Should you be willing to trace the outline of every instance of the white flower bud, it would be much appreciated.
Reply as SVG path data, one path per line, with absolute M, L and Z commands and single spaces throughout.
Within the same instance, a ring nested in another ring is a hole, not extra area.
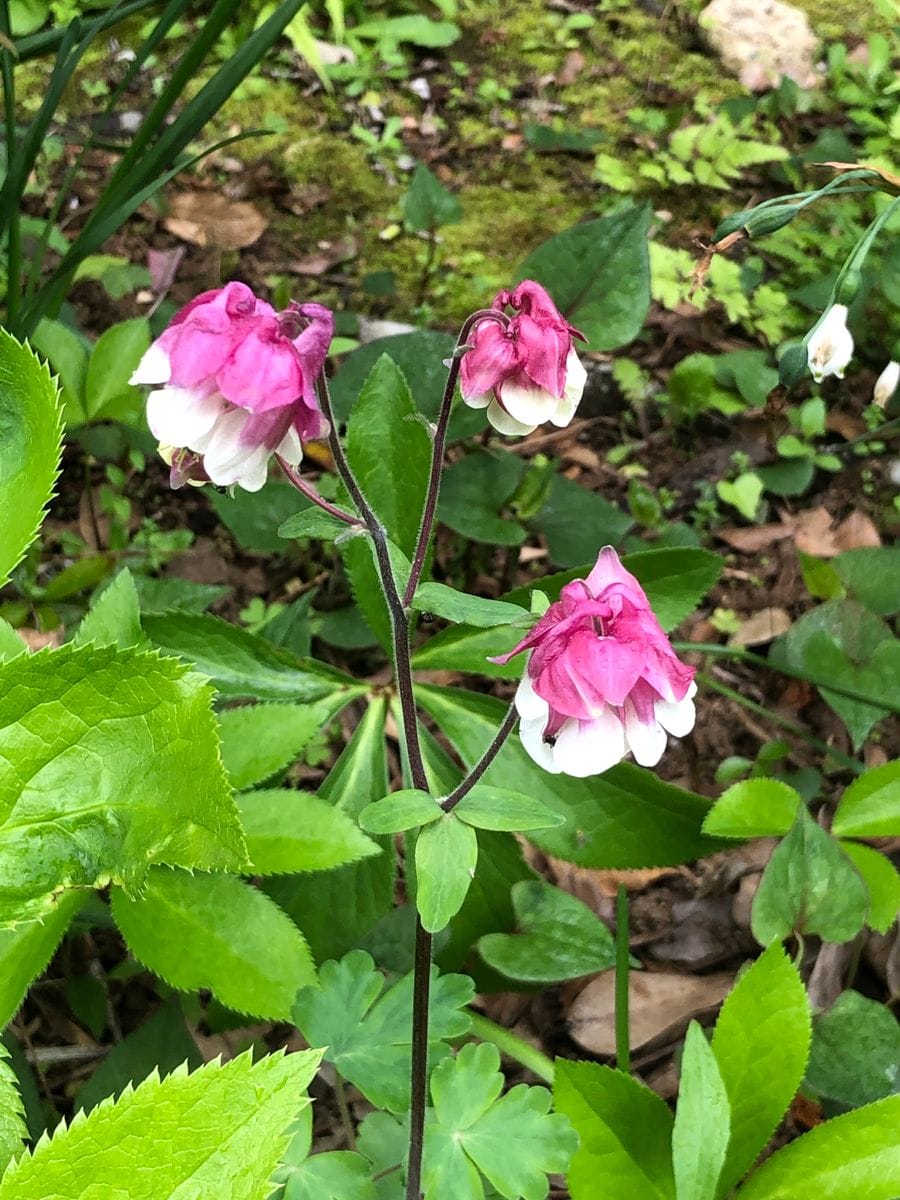
M 817 384 L 830 374 L 843 379 L 844 372 L 852 357 L 854 345 L 852 336 L 846 324 L 848 310 L 846 305 L 834 304 L 826 312 L 812 334 L 807 345 L 808 366 Z
M 891 360 L 883 370 L 876 381 L 873 391 L 873 403 L 880 408 L 884 408 L 895 392 L 900 381 L 900 362 Z

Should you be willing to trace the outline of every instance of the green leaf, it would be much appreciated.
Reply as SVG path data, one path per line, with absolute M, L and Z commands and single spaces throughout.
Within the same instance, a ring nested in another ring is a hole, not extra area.
M 332 541 L 342 534 L 346 535 L 352 532 L 353 527 L 322 509 L 312 504 L 307 508 L 293 515 L 278 526 L 278 537 L 284 539 L 320 539 L 326 541 Z
M 509 1199 L 544 1200 L 548 1191 L 547 1173 L 564 1171 L 578 1142 L 566 1116 L 550 1113 L 551 1095 L 547 1088 L 518 1085 L 499 1098 L 505 1080 L 499 1070 L 499 1053 L 492 1044 L 467 1045 L 462 1048 L 455 1059 L 446 1059 L 433 1070 L 430 1083 L 433 1106 L 426 1129 L 423 1180 L 426 1200 L 480 1198 L 485 1194 L 477 1173 L 484 1175 L 499 1194 Z
M 882 616 L 891 616 L 900 611 L 900 547 L 862 547 L 841 553 L 832 560 L 833 567 L 844 584 L 849 594 L 872 611 Z
M 520 606 L 469 595 L 440 583 L 430 582 L 419 586 L 411 606 L 417 611 L 441 617 L 452 622 L 484 628 L 510 624 L 528 617 L 527 611 Z
M 723 502 L 733 507 L 749 522 L 754 521 L 764 489 L 763 481 L 755 471 L 748 471 L 742 473 L 733 480 L 721 480 L 716 485 L 716 493 Z
M 7 661 L 25 653 L 26 649 L 25 643 L 19 636 L 14 628 L 4 619 L 0 617 L 0 661 Z
M 802 799 L 795 789 L 780 781 L 767 778 L 759 778 L 741 781 L 730 786 L 717 801 L 706 817 L 703 826 L 704 832 L 712 836 L 745 838 L 756 837 L 781 836 L 787 833 L 796 819 Z
M 133 578 L 142 611 L 153 613 L 159 613 L 173 608 L 188 612 L 201 613 L 218 600 L 229 593 L 227 586 L 203 584 L 175 577 L 159 578 L 140 575 Z
M 724 1082 L 731 1113 L 731 1138 L 716 1194 L 724 1198 L 749 1169 L 767 1143 L 802 1082 L 809 1051 L 811 1032 L 809 1008 L 804 987 L 798 972 L 779 944 L 770 947 L 738 980 L 720 1010 L 711 1044 Z
M 242 831 L 219 757 L 209 689 L 197 675 L 154 654 L 102 648 L 68 646 L 54 652 L 17 658 L 0 666 L 0 740 L 4 745 L 0 778 L 0 923 L 46 914 L 61 888 L 102 886 L 114 880 L 130 891 L 140 887 L 151 862 L 214 869 L 240 869 L 246 862 Z
M 754 472 L 762 482 L 764 489 L 772 494 L 780 496 L 797 496 L 805 494 L 815 475 L 815 465 L 810 458 L 795 458 L 756 468 Z
M 137 646 L 146 646 L 146 639 L 140 622 L 140 604 L 132 575 L 127 568 L 122 568 L 112 581 L 93 601 L 88 612 L 81 622 L 73 638 L 74 645 L 90 644 L 117 646 L 122 649 Z
M 339 422 L 346 420 L 373 367 L 385 355 L 390 357 L 407 381 L 417 410 L 430 420 L 436 420 L 447 373 L 444 362 L 455 350 L 455 338 L 443 332 L 417 330 L 410 333 L 376 339 L 362 346 L 347 356 L 331 381 L 331 393 L 333 409 Z M 461 405 L 464 414 L 471 417 L 473 411 Z M 451 431 L 457 417 L 451 418 Z
M 518 456 L 508 451 L 475 450 L 449 466 L 443 472 L 438 511 L 440 520 L 452 530 L 467 538 L 490 545 L 518 546 L 524 540 L 526 531 L 520 524 L 501 515 L 522 477 L 525 465 Z
M 298 513 L 307 503 L 292 485 L 278 478 L 271 478 L 259 492 L 249 492 L 237 487 L 233 495 L 206 488 L 206 495 L 219 518 L 226 526 L 240 546 L 255 553 L 268 554 L 285 554 L 288 550 L 280 536 L 280 527 Z
M 223 1004 L 241 1013 L 269 1019 L 288 1020 L 297 988 L 311 982 L 316 973 L 305 941 L 293 923 L 267 896 L 234 876 L 157 868 L 149 873 L 142 895 L 132 900 L 119 888 L 112 891 L 112 912 L 133 956 L 171 985 L 185 992 L 209 988 Z
M 145 403 L 145 394 L 142 389 L 130 385 L 129 380 L 151 342 L 150 325 L 145 317 L 137 317 L 116 324 L 105 330 L 93 348 L 88 365 L 85 382 L 85 407 L 88 420 L 113 417 L 134 425 L 138 422 Z
M 440 804 L 426 792 L 414 789 L 409 789 L 392 793 L 366 806 L 359 815 L 360 826 L 368 832 L 376 834 L 396 834 L 437 820 L 444 815 Z
M 730 1121 L 729 1102 L 717 1061 L 700 1025 L 692 1020 L 687 1031 L 682 1059 L 677 1109 L 672 1134 L 673 1165 L 677 1200 L 713 1200 L 729 1142 Z
M 376 1188 L 370 1177 L 370 1163 L 360 1154 L 347 1151 L 330 1151 L 309 1156 L 301 1164 L 280 1169 L 277 1179 L 284 1184 L 283 1200 L 376 1200 Z
M 462 906 L 474 875 L 478 854 L 477 836 L 472 828 L 459 820 L 451 813 L 444 813 L 439 820 L 422 828 L 416 838 L 415 853 L 416 879 L 416 904 L 424 929 L 433 933 L 443 929 Z
M 741 1190 L 740 1200 L 795 1200 L 799 1197 L 815 1196 L 817 1200 L 894 1200 L 900 1192 L 900 1142 L 896 1135 L 900 1122 L 900 1096 L 893 1096 L 824 1123 L 775 1153 L 753 1174 Z
M 85 339 L 60 321 L 46 319 L 41 321 L 30 340 L 32 348 L 48 360 L 51 369 L 58 377 L 66 427 L 72 428 L 82 424 L 87 418 L 84 408 L 84 389 L 89 353 Z
M 839 943 L 850 940 L 858 933 L 867 917 L 868 895 L 865 884 L 836 841 L 802 808 L 790 831 L 774 852 L 765 870 L 753 904 L 751 922 L 753 934 L 763 946 L 794 934 L 818 933 L 824 940 Z
M 408 1131 L 406 1123 L 387 1113 L 375 1111 L 364 1118 L 358 1129 L 358 1148 L 371 1164 L 370 1175 L 378 1177 L 376 1183 L 376 1195 L 379 1200 L 404 1200 L 405 1172 L 403 1168 L 408 1146 Z
M 840 846 L 863 878 L 869 894 L 869 910 L 866 923 L 878 932 L 886 933 L 896 920 L 900 906 L 900 874 L 886 855 L 865 845 L 849 841 L 841 841 Z
M 546 537 L 550 559 L 559 566 L 571 567 L 595 558 L 603 544 L 617 544 L 633 525 L 631 516 L 606 500 L 599 492 L 588 489 L 583 485 L 558 473 L 552 480 L 549 497 L 544 505 L 529 523 Z
M 900 836 L 900 759 L 867 771 L 852 782 L 843 793 L 832 823 L 832 830 L 837 836 L 863 837 Z
M 683 863 L 710 853 L 718 844 L 704 837 L 700 828 L 709 804 L 708 800 L 661 781 L 654 773 L 629 764 L 620 764 L 596 778 L 585 780 L 545 774 L 531 761 L 517 739 L 509 739 L 484 778 L 494 786 L 526 794 L 567 819 L 562 826 L 531 832 L 528 838 L 546 852 L 586 867 L 631 867 Z M 491 741 L 506 712 L 506 706 L 495 699 L 456 688 L 444 689 L 423 684 L 416 692 L 419 705 L 434 718 L 468 767 L 473 766 Z
M 568 231 L 550 238 L 529 255 L 517 272 L 517 280 L 534 279 L 548 289 L 564 316 L 585 334 L 592 350 L 612 350 L 631 342 L 640 331 L 650 303 L 650 279 L 647 235 L 651 210 L 646 206 L 625 208 L 611 215 L 578 224 Z
M 0 1028 L 5 1028 L 16 1014 L 32 982 L 45 968 L 54 954 L 72 919 L 83 903 L 83 893 L 73 891 L 62 894 L 40 921 L 30 921 L 11 929 L 0 929 Z
M 673 369 L 667 382 L 667 395 L 677 417 L 682 420 L 693 420 L 706 410 L 715 410 L 729 417 L 744 410 L 747 403 L 719 380 L 717 367 L 718 359 L 706 354 L 694 353 L 680 360 Z
M 331 871 L 264 881 L 264 889 L 292 918 L 303 931 L 317 962 L 342 954 L 357 945 L 364 934 L 393 907 L 394 899 L 395 855 L 391 844 L 385 843 L 382 854 Z M 385 697 L 380 696 L 370 701 L 360 722 L 319 791 L 319 797 L 354 821 L 368 802 L 384 796 L 389 786 L 384 738 L 387 703 Z
M 244 789 L 269 779 L 289 766 L 312 738 L 327 726 L 331 720 L 355 695 L 348 688 L 313 703 L 293 704 L 267 703 L 228 709 L 219 714 L 222 759 L 232 785 L 237 789 Z
M 404 221 L 408 228 L 415 232 L 432 232 L 444 225 L 458 223 L 462 216 L 462 206 L 459 201 L 424 164 L 419 164 L 414 171 L 404 199 Z
M 311 1080 L 321 1056 L 317 1049 L 285 1055 L 271 1054 L 254 1064 L 249 1052 L 224 1065 L 214 1061 L 189 1076 L 182 1068 L 161 1081 L 153 1076 L 114 1105 L 106 1102 L 42 1142 L 7 1171 L 0 1182 L 0 1200 L 44 1200 L 53 1195 L 75 1200 L 123 1194 L 124 1181 L 129 1200 L 177 1200 L 189 1196 L 214 1195 L 224 1200 L 265 1200 L 271 1191 L 269 1181 L 288 1138 L 287 1127 L 309 1100 L 301 1094 Z
M 900 1079 L 900 1026 L 889 1008 L 849 989 L 842 993 L 830 1008 L 814 1017 L 812 1049 L 806 1075 L 806 1086 L 822 1097 L 856 1108 L 897 1092 Z
M 602 971 L 612 966 L 615 960 L 615 945 L 609 930 L 589 907 L 575 897 L 541 881 L 535 880 L 515 883 L 512 890 L 512 901 L 516 916 L 517 933 L 490 933 L 478 941 L 478 952 L 490 966 L 508 978 L 530 982 L 556 982 Z
M 0 526 L 0 588 L 4 584 L 34 538 L 41 523 L 57 477 L 61 450 L 61 411 L 58 390 L 47 368 L 29 349 L 4 330 L 0 330 L 0 512 L 3 516 Z
M 320 969 L 318 986 L 304 987 L 297 996 L 293 1014 L 296 1025 L 310 1044 L 326 1046 L 325 1056 L 345 1079 L 357 1086 L 374 1106 L 401 1113 L 409 1108 L 409 1071 L 412 1007 L 412 974 L 388 987 L 367 953 L 354 949 L 339 962 L 327 961 Z M 463 1009 L 475 993 L 472 981 L 461 975 L 439 975 L 433 967 L 429 1015 L 429 1058 L 433 1063 L 450 1052 L 443 1039 L 462 1037 L 469 1029 L 469 1018 Z
M 180 613 L 146 614 L 143 619 L 144 628 L 151 640 L 165 652 L 183 659 L 211 678 L 222 695 L 231 698 L 255 697 L 262 700 L 307 702 L 321 699 L 335 692 L 335 684 L 348 684 L 350 680 L 327 666 L 309 659 L 299 659 L 285 651 L 277 649 L 264 639 L 214 616 Z
M 24 1119 L 24 1109 L 16 1076 L 8 1062 L 9 1054 L 0 1042 L 0 1177 L 12 1158 L 21 1153 L 28 1134 Z
M 187 1027 L 184 1015 L 177 1000 L 173 999 L 163 1005 L 139 1027 L 114 1044 L 99 1066 L 79 1090 L 75 1108 L 88 1112 L 108 1096 L 118 1098 L 129 1085 L 137 1086 L 155 1072 L 162 1078 L 171 1074 L 185 1062 L 193 1071 L 202 1065 L 203 1059 Z
M 252 875 L 267 875 L 326 870 L 380 854 L 380 847 L 360 831 L 356 823 L 342 811 L 320 798 L 303 791 L 274 789 L 250 792 L 236 797 L 245 833 Z
M 675 1190 L 671 1153 L 673 1115 L 662 1099 L 632 1076 L 596 1064 L 558 1059 L 555 1068 L 554 1095 L 557 1110 L 568 1116 L 580 1138 L 580 1145 L 573 1158 L 567 1179 L 573 1200 L 598 1200 L 597 1181 L 603 1180 L 603 1200 L 674 1200 Z
M 564 823 L 564 817 L 530 796 L 478 783 L 452 810 L 458 819 L 477 828 L 498 831 L 525 831 L 556 826 Z

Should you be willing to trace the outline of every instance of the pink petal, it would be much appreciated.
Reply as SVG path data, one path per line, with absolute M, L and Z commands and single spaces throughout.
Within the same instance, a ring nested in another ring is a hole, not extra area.
M 624 568 L 615 549 L 608 545 L 601 549 L 595 565 L 585 581 L 593 596 L 599 596 L 608 585 L 615 583 L 623 584 L 634 592 L 649 609 L 649 603 L 644 592 L 636 578 Z
M 555 324 L 537 320 L 526 314 L 513 318 L 511 329 L 517 340 L 519 358 L 523 369 L 534 383 L 558 399 L 562 398 L 565 386 L 565 365 L 571 343 L 570 337 Z
M 259 319 L 237 343 L 228 359 L 219 370 L 216 377 L 219 388 L 224 396 L 234 403 L 258 413 L 294 403 L 300 396 L 303 389 L 303 378 L 299 359 L 292 345 L 280 336 L 274 320 Z
M 517 365 L 517 353 L 515 345 L 496 320 L 484 320 L 476 326 L 471 337 L 472 348 L 463 355 L 460 367 L 460 382 L 463 398 L 492 391 Z

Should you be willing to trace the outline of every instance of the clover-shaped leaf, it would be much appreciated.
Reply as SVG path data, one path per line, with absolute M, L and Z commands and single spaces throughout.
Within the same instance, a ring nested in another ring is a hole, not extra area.
M 295 1022 L 310 1044 L 328 1047 L 324 1055 L 344 1077 L 358 1087 L 375 1106 L 399 1113 L 408 1110 L 413 983 L 411 974 L 388 987 L 367 952 L 355 950 L 339 961 L 324 962 L 320 970 L 319 985 L 302 988 L 298 993 L 293 1012 Z M 439 976 L 435 967 L 432 973 L 429 1025 L 429 1057 L 434 1063 L 449 1052 L 444 1040 L 465 1035 L 470 1025 L 468 1014 L 460 1010 L 473 998 L 474 986 L 468 978 L 458 975 Z
M 455 1059 L 447 1059 L 436 1067 L 431 1078 L 432 1108 L 426 1125 L 424 1179 L 426 1200 L 483 1200 L 485 1193 L 483 1175 L 497 1192 L 508 1200 L 544 1200 L 548 1191 L 547 1173 L 565 1171 L 578 1140 L 566 1116 L 550 1114 L 551 1094 L 546 1088 L 519 1085 L 500 1098 L 504 1080 L 499 1070 L 499 1052 L 489 1044 L 464 1046 Z

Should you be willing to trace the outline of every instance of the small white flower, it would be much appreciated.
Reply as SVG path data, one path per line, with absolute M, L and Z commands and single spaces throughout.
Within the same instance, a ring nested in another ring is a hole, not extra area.
M 815 381 L 819 383 L 828 376 L 834 375 L 838 378 L 843 378 L 844 372 L 852 357 L 854 347 L 853 338 L 846 324 L 848 310 L 846 305 L 834 304 L 826 312 L 812 334 L 807 345 L 808 365 Z
M 873 391 L 873 403 L 879 407 L 884 408 L 895 392 L 900 381 L 900 362 L 891 360 L 883 370 L 876 381 Z

